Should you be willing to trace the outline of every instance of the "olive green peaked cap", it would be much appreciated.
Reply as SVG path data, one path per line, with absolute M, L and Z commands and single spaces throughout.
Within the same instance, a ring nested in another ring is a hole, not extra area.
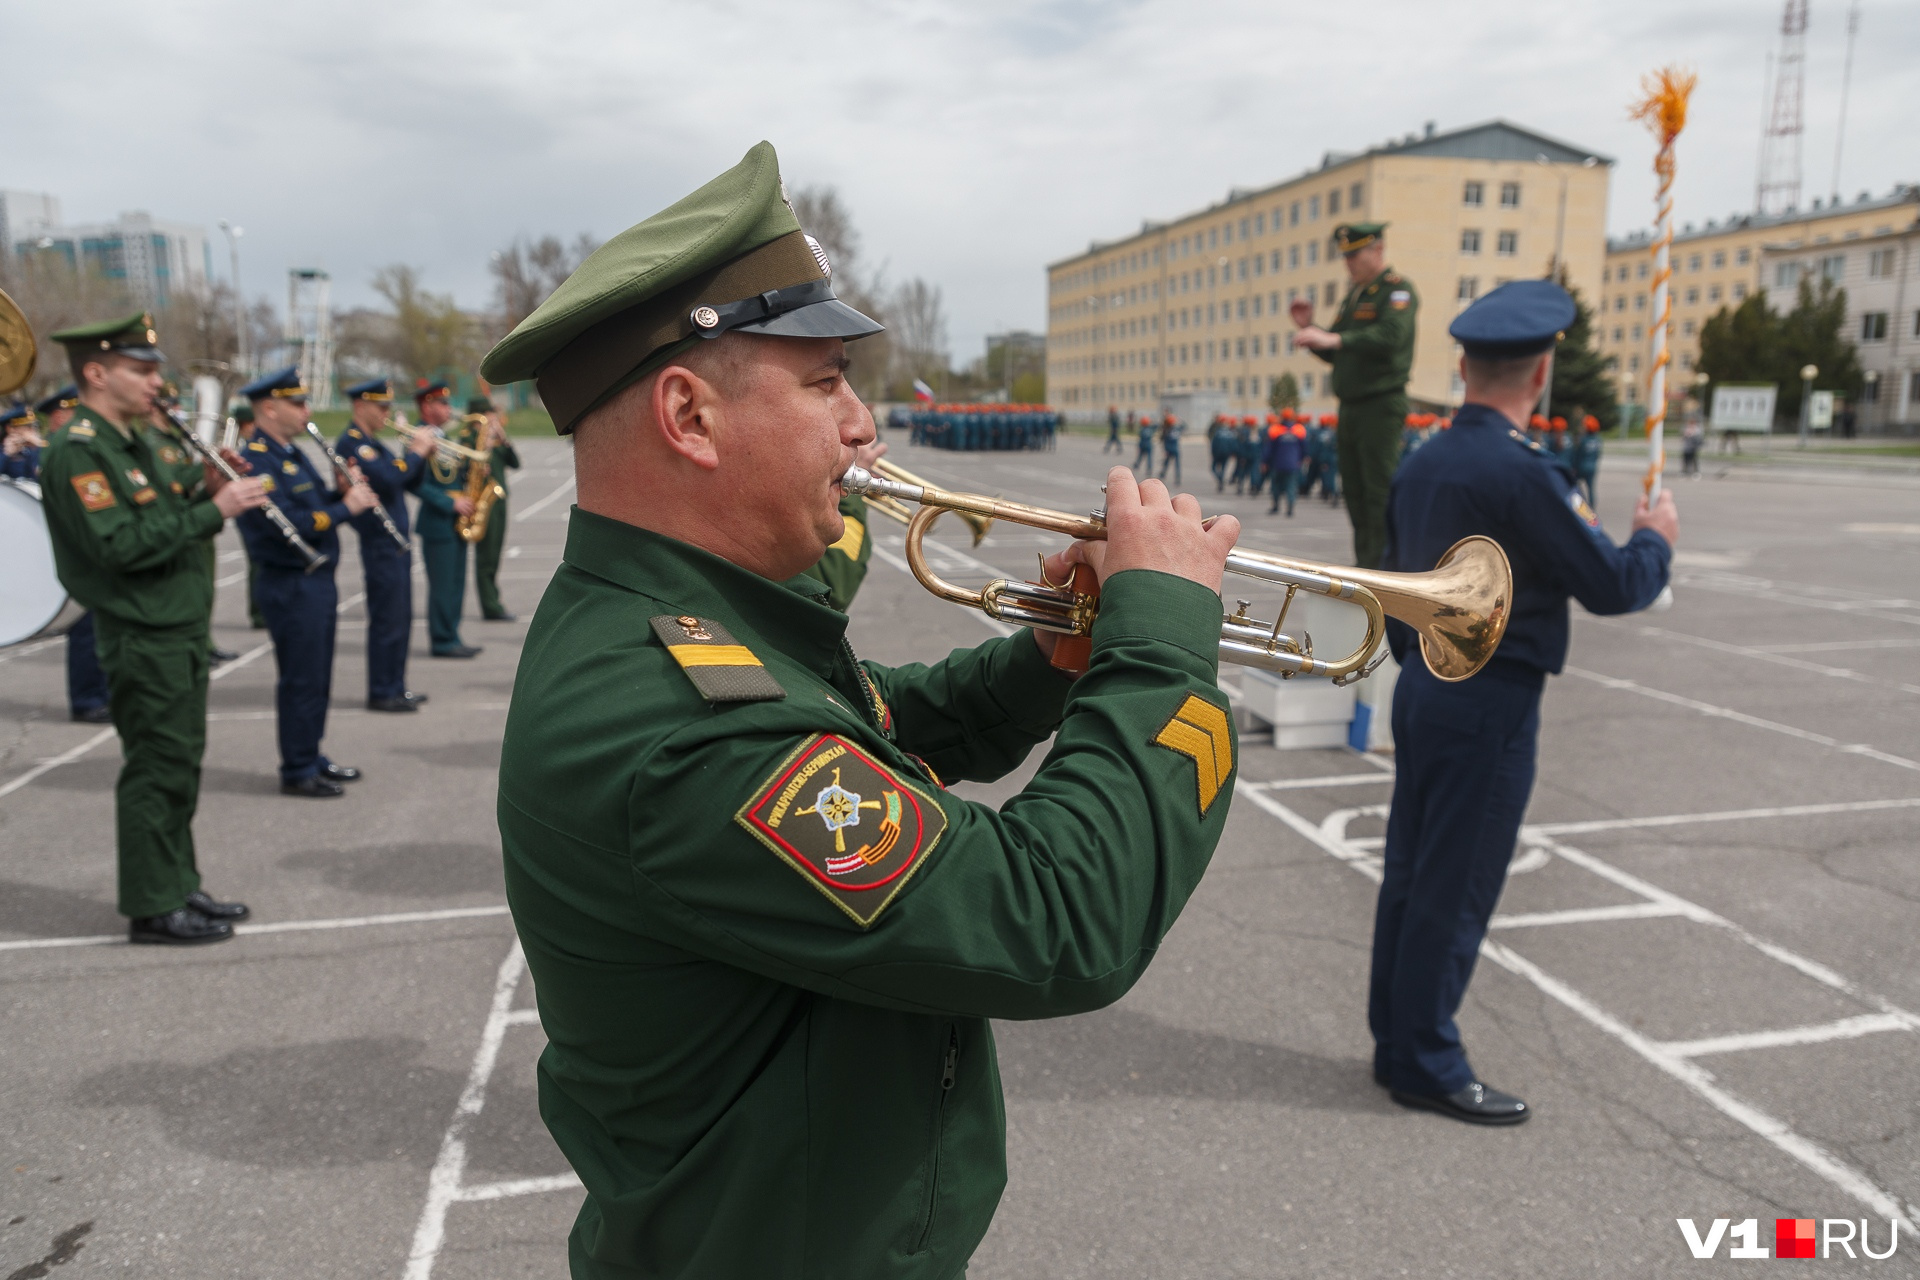
M 831 286 L 831 265 L 817 243 L 804 234 L 785 195 L 774 148 L 764 140 L 752 148 L 739 164 L 680 201 L 614 237 L 594 252 L 547 300 L 489 352 L 480 369 L 493 384 L 537 378 L 541 395 L 562 435 L 611 395 L 698 342 L 735 330 L 784 336 L 857 338 L 881 331 L 882 326 L 836 299 Z
M 1383 222 L 1360 222 L 1339 225 L 1334 228 L 1333 236 L 1337 250 L 1343 254 L 1350 254 L 1368 246 L 1382 236 L 1387 224 Z
M 110 352 L 153 363 L 164 362 L 164 357 L 157 347 L 157 336 L 151 314 L 143 311 L 121 318 L 68 328 L 49 335 L 51 340 L 68 348 L 70 353 L 82 356 L 92 352 Z

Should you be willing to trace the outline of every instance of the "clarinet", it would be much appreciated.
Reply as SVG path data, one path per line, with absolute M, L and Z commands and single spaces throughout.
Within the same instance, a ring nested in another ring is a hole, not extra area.
M 213 466 L 230 481 L 239 481 L 244 478 L 225 459 L 202 443 L 184 420 L 172 406 L 162 404 L 158 406 L 178 431 L 180 440 L 201 462 Z M 305 572 L 310 573 L 327 563 L 327 557 L 318 552 L 300 536 L 297 530 L 282 510 L 270 499 L 260 510 L 287 540 L 307 561 Z
M 348 465 L 335 451 L 315 424 L 310 420 L 305 423 L 305 430 L 313 437 L 336 470 L 343 484 L 350 485 L 354 482 Z M 410 553 L 410 540 L 398 530 L 383 502 L 377 501 L 373 509 L 377 513 L 384 529 L 401 549 Z

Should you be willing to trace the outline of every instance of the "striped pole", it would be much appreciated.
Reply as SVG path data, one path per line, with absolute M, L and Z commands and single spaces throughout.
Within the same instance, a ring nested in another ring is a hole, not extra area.
M 1651 74 L 1642 81 L 1643 98 L 1631 111 L 1632 118 L 1648 123 L 1660 143 L 1653 167 L 1659 180 L 1656 196 L 1656 219 L 1653 243 L 1651 358 L 1647 395 L 1648 466 L 1642 488 L 1649 502 L 1659 494 L 1665 461 L 1664 424 L 1667 412 L 1666 370 L 1671 358 L 1669 339 L 1671 316 L 1671 246 L 1673 238 L 1673 183 L 1675 171 L 1674 141 L 1685 126 L 1688 100 L 1698 77 L 1671 66 Z

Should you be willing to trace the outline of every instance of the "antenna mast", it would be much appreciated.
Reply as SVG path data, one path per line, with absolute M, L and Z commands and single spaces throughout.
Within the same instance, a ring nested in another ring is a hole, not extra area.
M 1756 209 L 1763 214 L 1777 214 L 1799 207 L 1802 183 L 1802 162 L 1805 37 L 1808 21 L 1808 0 L 1786 0 L 1781 27 L 1781 50 L 1775 66 L 1773 100 L 1763 140 L 1756 195 Z
M 1840 199 L 1841 160 L 1843 151 L 1850 89 L 1851 73 L 1856 38 L 1860 21 L 1859 0 L 1853 0 L 1849 13 L 1847 33 L 1847 48 L 1841 96 L 1831 192 L 1833 202 L 1838 203 Z

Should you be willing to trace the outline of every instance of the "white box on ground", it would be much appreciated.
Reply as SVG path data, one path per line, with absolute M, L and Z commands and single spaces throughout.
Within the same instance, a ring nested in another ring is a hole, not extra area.
M 1353 686 L 1336 687 L 1329 680 L 1317 678 L 1283 679 L 1280 674 L 1249 667 L 1241 676 L 1243 727 L 1248 727 L 1247 718 L 1272 726 L 1274 746 L 1284 749 L 1335 747 L 1346 744 L 1354 710 L 1356 695 Z

